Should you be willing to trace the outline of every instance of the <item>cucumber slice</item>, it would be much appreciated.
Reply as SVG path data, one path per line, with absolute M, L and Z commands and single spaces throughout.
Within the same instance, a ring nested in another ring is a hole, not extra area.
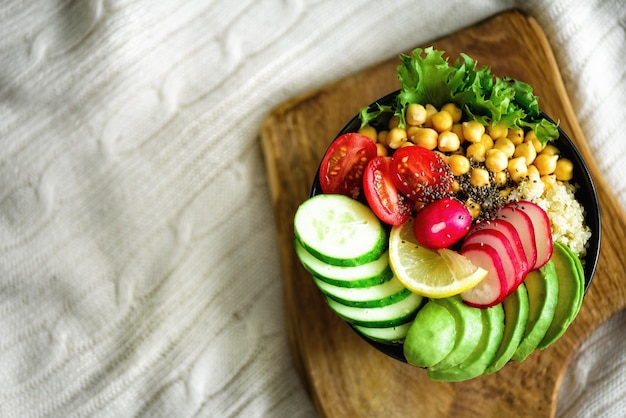
M 405 338 L 412 322 L 407 323 L 390 327 L 381 328 L 358 326 L 360 325 L 353 325 L 354 330 L 355 329 L 363 335 L 375 341 L 387 344 L 401 344 Z
M 392 279 L 379 285 L 359 288 L 349 288 L 332 285 L 314 277 L 315 282 L 322 292 L 334 300 L 347 306 L 358 307 L 381 307 L 395 303 L 409 296 L 412 292 L 405 287 L 396 277 L 392 277 Z
M 356 325 L 371 327 L 378 327 L 382 328 L 400 325 L 411 321 L 415 315 L 423 300 L 422 296 L 411 292 L 409 296 L 396 303 L 376 308 L 364 308 L 347 306 L 336 301 L 326 296 L 325 299 L 330 308 L 339 316 L 347 322 Z
M 352 267 L 346 267 L 330 265 L 316 258 L 305 249 L 300 242 L 296 240 L 294 244 L 295 250 L 298 257 L 303 266 L 316 278 L 334 286 L 350 288 L 363 287 L 369 287 L 381 284 L 390 280 L 394 276 L 389 265 L 388 253 L 386 252 L 379 258 L 368 263 Z
M 320 260 L 331 265 L 344 266 L 355 266 L 364 264 L 379 258 L 385 250 L 387 243 L 386 233 L 380 221 L 368 206 L 347 196 L 332 194 L 321 194 L 308 199 L 299 206 L 294 217 L 294 231 L 297 238 L 306 250 Z

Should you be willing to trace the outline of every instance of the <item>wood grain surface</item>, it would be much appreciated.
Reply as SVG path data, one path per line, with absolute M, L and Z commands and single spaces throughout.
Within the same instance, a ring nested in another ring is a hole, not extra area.
M 278 231 L 288 335 L 295 366 L 320 415 L 330 417 L 373 417 L 408 416 L 423 417 L 554 416 L 559 386 L 567 366 L 580 344 L 602 323 L 626 306 L 626 282 L 621 280 L 626 264 L 622 243 L 626 241 L 626 216 L 599 171 L 572 110 L 555 59 L 545 36 L 535 20 L 517 11 L 510 11 L 493 17 L 476 25 L 421 47 L 432 46 L 446 51 L 452 62 L 461 51 L 469 54 L 481 65 L 489 65 L 497 76 L 510 76 L 531 84 L 540 99 L 540 107 L 555 119 L 570 136 L 587 162 L 598 191 L 603 222 L 601 251 L 595 277 L 585 298 L 580 314 L 563 337 L 546 351 L 537 351 L 522 363 L 511 363 L 496 374 L 458 383 L 442 383 L 430 381 L 423 370 L 388 357 L 367 344 L 328 308 L 307 272 L 301 267 L 293 249 L 293 217 L 299 204 L 306 199 L 319 161 L 332 138 L 361 107 L 398 88 L 396 70 L 399 51 L 391 51 L 387 61 L 279 106 L 264 121 L 260 138 L 266 162 Z

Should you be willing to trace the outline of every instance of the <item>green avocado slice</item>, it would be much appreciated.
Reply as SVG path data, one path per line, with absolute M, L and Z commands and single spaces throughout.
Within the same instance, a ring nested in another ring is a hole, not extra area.
M 456 339 L 454 347 L 445 358 L 438 363 L 430 367 L 430 370 L 447 369 L 459 364 L 468 358 L 474 350 L 478 344 L 482 333 L 482 328 L 481 309 L 472 307 L 464 303 L 459 296 L 449 297 L 450 298 L 433 299 L 433 302 L 445 307 L 455 319 L 456 323 Z
M 486 369 L 485 374 L 490 374 L 499 370 L 507 364 L 517 349 L 523 337 L 529 313 L 529 303 L 528 294 L 525 286 L 522 282 L 514 292 L 506 297 L 502 303 L 504 311 L 504 326 L 503 339 L 497 352 L 494 360 Z
M 447 356 L 454 347 L 456 339 L 456 322 L 454 318 L 446 308 L 429 300 L 418 312 L 406 335 L 403 349 L 405 357 L 408 363 L 423 368 L 432 366 L 438 363 Z
M 551 260 L 554 264 L 559 287 L 557 303 L 554 318 L 547 331 L 545 336 L 538 345 L 538 349 L 545 349 L 556 341 L 563 335 L 578 313 L 580 309 L 584 291 L 584 281 L 579 278 L 579 270 L 577 266 L 580 262 L 578 258 L 566 245 L 559 243 L 555 243 Z
M 437 381 L 457 382 L 474 378 L 483 374 L 488 366 L 493 362 L 496 352 L 502 341 L 504 329 L 504 311 L 501 303 L 492 307 L 480 310 L 483 323 L 482 331 L 480 341 L 470 356 L 464 361 L 458 365 L 444 370 L 434 370 L 428 369 L 427 373 L 430 378 Z
M 524 335 L 520 344 L 511 358 L 516 361 L 522 361 L 528 357 L 537 347 L 544 337 L 553 320 L 558 300 L 559 285 L 554 262 L 549 260 L 542 268 L 529 272 L 524 282 L 528 292 L 529 302 L 529 314 L 525 329 Z

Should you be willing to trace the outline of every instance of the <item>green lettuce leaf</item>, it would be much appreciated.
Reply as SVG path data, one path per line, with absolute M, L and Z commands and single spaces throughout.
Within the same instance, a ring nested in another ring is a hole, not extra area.
M 539 140 L 544 144 L 558 137 L 557 125 L 546 119 L 541 117 L 537 98 L 533 93 L 532 87 L 526 83 L 508 77 L 500 78 L 493 75 L 489 67 L 484 66 L 479 68 L 476 61 L 466 54 L 460 54 L 460 58 L 450 65 L 443 52 L 430 47 L 425 49 L 417 48 L 410 55 L 400 54 L 401 64 L 396 68 L 401 87 L 395 104 L 392 108 L 380 106 L 372 112 L 365 108 L 361 112 L 362 125 L 368 124 L 381 114 L 393 112 L 399 118 L 401 127 L 405 127 L 406 123 L 404 115 L 407 107 L 412 103 L 431 104 L 438 108 L 451 101 L 462 109 L 473 119 L 485 125 L 503 123 L 510 128 L 529 128 L 534 130 Z

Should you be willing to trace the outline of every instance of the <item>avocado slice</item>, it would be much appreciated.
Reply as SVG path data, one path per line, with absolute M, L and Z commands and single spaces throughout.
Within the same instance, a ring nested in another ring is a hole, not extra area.
M 516 361 L 522 361 L 528 357 L 537 347 L 544 337 L 553 320 L 558 299 L 559 285 L 554 262 L 549 260 L 542 268 L 532 271 L 528 273 L 524 283 L 528 292 L 529 302 L 529 316 L 526 325 L 524 335 L 520 344 L 511 358 Z
M 468 358 L 478 344 L 482 333 L 482 328 L 481 309 L 472 307 L 464 303 L 458 295 L 452 297 L 437 299 L 433 299 L 433 302 L 445 307 L 455 319 L 456 323 L 456 339 L 454 347 L 445 358 L 438 363 L 430 367 L 430 370 L 445 369 L 455 366 L 459 364 Z
M 504 326 L 503 339 L 500 345 L 493 361 L 486 369 L 485 374 L 490 374 L 499 370 L 507 364 L 517 349 L 524 335 L 526 325 L 529 313 L 529 303 L 528 294 L 525 286 L 522 282 L 517 288 L 516 291 L 507 296 L 502 303 L 504 311 Z
M 405 357 L 408 363 L 420 367 L 429 367 L 438 363 L 447 356 L 454 347 L 456 339 L 456 322 L 454 318 L 445 307 L 429 300 L 418 312 L 409 329 L 406 336 L 403 349 Z
M 539 344 L 537 348 L 544 349 L 551 345 L 563 335 L 578 313 L 580 309 L 584 291 L 584 279 L 580 280 L 577 264 L 581 264 L 577 256 L 565 245 L 561 243 L 555 243 L 551 259 L 554 264 L 559 286 L 558 297 L 554 318 L 544 337 Z
M 457 382 L 474 378 L 483 374 L 488 366 L 492 363 L 496 353 L 503 339 L 504 325 L 504 311 L 501 303 L 489 308 L 481 309 L 481 316 L 483 324 L 481 336 L 478 344 L 470 356 L 464 361 L 458 365 L 444 370 L 434 370 L 428 369 L 427 374 L 431 379 L 439 381 Z

